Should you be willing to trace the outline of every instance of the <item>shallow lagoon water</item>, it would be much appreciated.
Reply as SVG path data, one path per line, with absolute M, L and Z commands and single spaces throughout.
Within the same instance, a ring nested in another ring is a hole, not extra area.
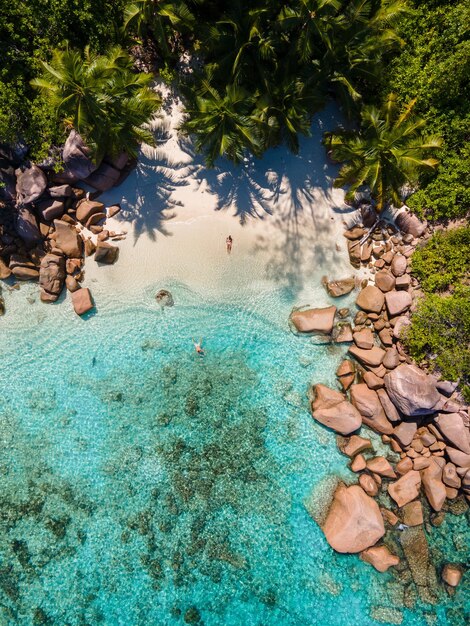
M 105 203 L 120 202 L 133 230 L 121 246 L 117 265 L 103 268 L 87 260 L 85 286 L 90 286 L 98 308 L 85 320 L 74 315 L 68 294 L 53 306 L 39 303 L 37 285 L 22 285 L 19 291 L 3 290 L 8 312 L 0 321 L 0 625 L 134 626 L 196 624 L 211 626 L 374 626 L 401 622 L 407 626 L 459 626 L 466 623 L 466 580 L 451 600 L 441 586 L 437 605 L 414 604 L 415 586 L 393 570 L 381 575 L 354 555 L 334 554 L 306 507 L 312 494 L 329 494 L 336 477 L 355 483 L 332 433 L 312 421 L 306 392 L 313 381 L 335 385 L 334 372 L 347 348 L 322 346 L 292 334 L 286 321 L 294 305 L 326 306 L 329 302 L 320 280 L 323 274 L 338 278 L 351 273 L 344 246 L 337 245 L 343 216 L 341 189 L 331 189 L 336 167 L 325 162 L 321 132 L 337 124 L 337 112 L 325 112 L 314 122 L 312 139 L 302 138 L 300 155 L 288 155 L 281 149 L 269 151 L 263 160 L 243 168 L 208 170 L 174 133 L 167 143 L 167 159 L 145 156 L 124 184 L 106 195 Z M 466 516 L 449 516 L 430 536 L 433 563 L 464 560 L 469 543 Z M 176 306 L 160 310 L 154 295 L 161 287 L 172 290 Z M 204 336 L 205 359 L 196 356 L 191 339 Z M 234 253 L 227 258 L 223 244 L 229 231 L 235 237 Z M 345 298 L 334 304 L 348 307 L 354 299 Z M 381 451 L 380 439 L 373 436 L 376 451 Z M 170 206 L 175 215 L 162 217 Z
M 155 285 L 148 286 L 139 300 L 110 304 L 85 321 L 71 316 L 69 302 L 47 307 L 39 303 L 25 304 L 26 295 L 35 289 L 27 285 L 7 297 L 9 311 L 2 329 L 0 489 L 1 505 L 0 624 L 201 624 L 254 625 L 372 624 L 396 622 L 404 591 L 390 573 L 380 574 L 354 556 L 334 554 L 304 506 L 313 486 L 332 473 L 351 481 L 345 458 L 337 450 L 334 435 L 313 422 L 308 412 L 307 388 L 312 381 L 328 382 L 346 349 L 315 345 L 290 333 L 286 320 L 293 303 L 283 290 L 258 293 L 256 299 L 241 293 L 213 301 L 180 283 L 168 283 L 177 305 L 161 310 L 154 300 Z M 403 624 L 464 624 L 464 587 L 450 603 L 442 590 L 441 605 L 402 610 Z M 194 353 L 190 337 L 203 335 L 207 354 L 202 360 Z M 442 531 L 438 536 L 449 559 L 456 555 Z M 23 317 L 13 316 L 21 308 Z

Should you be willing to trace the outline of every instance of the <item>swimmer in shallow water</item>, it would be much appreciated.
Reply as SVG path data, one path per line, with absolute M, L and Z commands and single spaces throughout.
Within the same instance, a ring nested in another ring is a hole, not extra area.
M 202 338 L 200 338 L 199 342 L 196 342 L 193 337 L 193 339 L 192 340 L 196 351 L 200 356 L 204 356 L 205 354 L 204 350 L 202 347 Z

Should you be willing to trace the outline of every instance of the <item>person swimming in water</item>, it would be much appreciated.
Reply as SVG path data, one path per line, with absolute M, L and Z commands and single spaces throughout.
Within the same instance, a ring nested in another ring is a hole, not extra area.
M 192 339 L 194 346 L 194 347 L 198 355 L 203 356 L 205 355 L 204 349 L 202 347 L 202 338 L 200 338 L 199 342 L 196 342 L 193 337 L 193 339 Z
M 232 249 L 233 240 L 230 234 L 226 239 L 226 245 L 227 253 L 230 254 Z

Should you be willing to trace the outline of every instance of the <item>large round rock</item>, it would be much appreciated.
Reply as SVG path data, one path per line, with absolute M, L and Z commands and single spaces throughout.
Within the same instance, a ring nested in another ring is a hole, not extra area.
M 296 311 L 291 314 L 291 319 L 298 332 L 317 332 L 323 334 L 328 334 L 332 333 L 336 309 L 335 305 L 330 307 L 309 309 L 304 311 Z
M 369 285 L 362 289 L 357 298 L 356 301 L 357 306 L 364 310 L 368 312 L 376 313 L 380 313 L 383 307 L 384 303 L 384 295 L 380 289 L 373 285 Z
M 396 407 L 406 416 L 415 416 L 426 415 L 434 412 L 441 399 L 440 395 L 436 388 L 436 381 L 432 377 L 427 375 L 415 365 L 403 364 L 385 375 L 384 380 L 386 389 L 390 398 Z
M 332 502 L 322 529 L 330 546 L 339 553 L 358 553 L 374 545 L 385 533 L 384 522 L 377 503 L 358 485 L 346 486 L 342 483 L 335 492 Z

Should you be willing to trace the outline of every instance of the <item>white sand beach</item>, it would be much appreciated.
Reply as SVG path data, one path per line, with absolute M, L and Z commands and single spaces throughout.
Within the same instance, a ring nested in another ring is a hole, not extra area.
M 299 155 L 290 154 L 285 147 L 269 150 L 261 160 L 251 159 L 239 167 L 224 161 L 213 169 L 207 168 L 201 155 L 195 154 L 190 141 L 176 131 L 182 115 L 181 103 L 167 95 L 165 111 L 157 126 L 158 148 L 144 147 L 137 167 L 120 186 L 102 195 L 100 199 L 108 205 L 119 203 L 123 209 L 116 218 L 108 221 L 107 228 L 117 231 L 127 230 L 127 238 L 119 242 L 120 256 L 115 266 L 98 266 L 91 257 L 86 264 L 86 285 L 119 299 L 134 297 L 150 284 L 163 287 L 169 282 L 182 282 L 209 297 L 224 298 L 235 291 L 250 292 L 269 287 L 286 288 L 296 302 L 321 306 L 327 303 L 327 296 L 319 282 L 323 274 L 335 279 L 352 274 L 342 234 L 344 220 L 351 221 L 351 209 L 344 205 L 344 192 L 331 186 L 338 168 L 328 162 L 321 140 L 324 131 L 335 127 L 341 119 L 338 111 L 331 107 L 324 110 L 313 122 L 311 138 L 302 138 Z M 224 242 L 229 234 L 233 237 L 233 253 L 227 256 Z

